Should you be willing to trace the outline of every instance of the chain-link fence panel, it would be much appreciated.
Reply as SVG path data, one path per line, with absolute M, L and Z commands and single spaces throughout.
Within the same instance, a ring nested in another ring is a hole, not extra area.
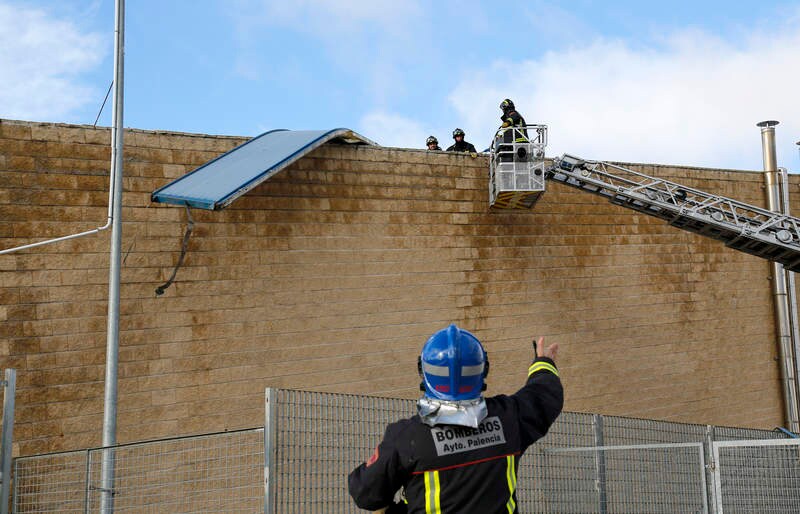
M 547 512 L 550 507 L 571 501 L 571 480 L 591 479 L 594 468 L 576 469 L 568 459 L 555 458 L 548 450 L 565 447 L 583 447 L 595 445 L 595 415 L 589 414 L 564 412 L 551 427 L 547 436 L 532 446 L 520 460 L 517 487 L 517 498 L 520 512 Z
M 263 511 L 263 489 L 264 451 L 263 428 L 202 436 L 179 438 L 120 446 L 113 449 L 98 449 L 90 451 L 89 474 L 89 512 L 98 512 L 101 504 L 102 462 L 104 452 L 113 452 L 114 474 L 114 512 L 161 512 L 180 513 L 235 512 L 250 513 Z
M 70 452 L 35 456 L 14 459 L 14 489 L 12 507 L 15 513 L 84 513 L 86 505 L 88 451 Z
M 800 512 L 800 439 L 773 440 L 726 441 L 713 443 L 716 466 L 715 473 L 715 492 L 719 513 L 732 514 L 744 514 L 767 513 L 787 514 Z
M 720 441 L 764 439 L 781 439 L 786 437 L 785 433 L 778 430 L 769 430 L 746 428 L 714 426 L 713 428 L 713 440 Z
M 99 512 L 102 493 L 101 467 L 104 452 L 111 452 L 114 466 L 113 512 L 153 512 L 190 513 L 221 512 L 263 512 L 264 498 L 263 476 L 264 468 L 264 447 L 263 428 L 248 430 L 145 442 L 108 448 L 16 459 L 14 505 L 14 513 L 42 513 L 47 512 L 70 513 Z
M 411 400 L 283 390 L 273 390 L 275 426 L 270 476 L 273 481 L 273 512 L 284 514 L 351 513 L 360 512 L 350 498 L 347 486 L 347 474 L 370 456 L 383 435 L 386 424 L 415 414 L 415 402 Z
M 552 465 L 574 470 L 573 475 L 563 479 L 558 489 L 550 492 L 537 512 L 564 513 L 596 513 L 600 514 L 644 512 L 657 514 L 686 513 L 705 513 L 707 505 L 703 447 L 702 443 L 675 443 L 646 445 L 545 449 L 545 466 Z
M 612 416 L 602 416 L 603 443 L 608 446 L 625 445 L 633 445 L 702 442 L 706 435 L 707 425 L 678 423 L 663 421 Z

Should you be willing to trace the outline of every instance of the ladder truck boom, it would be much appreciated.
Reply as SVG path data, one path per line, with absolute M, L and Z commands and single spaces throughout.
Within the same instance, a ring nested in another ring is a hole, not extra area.
M 546 171 L 546 178 L 607 198 L 612 203 L 663 219 L 673 226 L 724 242 L 729 247 L 767 259 L 779 262 L 791 271 L 800 271 L 800 219 L 771 211 L 722 196 L 712 194 L 663 179 L 656 178 L 607 162 L 582 160 L 567 153 L 553 161 Z
M 502 166 L 509 166 L 505 161 L 501 163 L 494 146 L 490 155 L 490 202 L 493 208 L 530 208 L 536 203 L 545 189 L 545 181 L 551 180 L 604 197 L 612 203 L 662 219 L 673 226 L 721 241 L 728 247 L 783 264 L 786 269 L 800 272 L 800 219 L 670 181 L 657 178 L 607 162 L 586 160 L 567 154 L 557 157 L 548 165 L 544 164 L 544 159 L 533 153 L 526 159 L 514 163 L 516 175 L 530 169 L 532 174 L 529 183 L 538 185 L 533 191 L 513 190 L 516 196 L 525 198 L 526 202 L 510 206 L 498 200 L 509 194 L 503 184 L 494 180 L 503 173 Z M 541 135 L 542 127 L 538 125 L 543 142 L 546 137 Z

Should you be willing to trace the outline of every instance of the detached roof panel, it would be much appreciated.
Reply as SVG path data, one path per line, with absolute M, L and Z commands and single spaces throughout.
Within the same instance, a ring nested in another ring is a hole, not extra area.
M 223 209 L 239 197 L 323 144 L 332 141 L 355 144 L 377 145 L 374 142 L 346 128 L 340 128 L 332 130 L 306 131 L 295 131 L 280 129 L 267 132 L 239 146 L 153 192 L 151 196 L 151 201 L 213 210 Z

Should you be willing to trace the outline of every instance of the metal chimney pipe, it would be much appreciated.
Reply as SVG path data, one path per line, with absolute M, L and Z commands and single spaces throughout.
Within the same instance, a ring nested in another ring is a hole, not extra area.
M 773 172 L 777 171 L 777 164 L 775 138 L 775 128 L 780 122 L 773 120 L 758 122 L 757 126 L 761 128 L 762 144 L 763 164 L 765 172 Z M 777 196 L 773 200 L 777 201 Z
M 791 333 L 790 316 L 786 275 L 782 264 L 773 261 L 771 265 L 772 269 L 772 282 L 778 339 L 787 427 L 796 433 L 800 430 L 800 419 L 798 419 L 798 404 L 797 383 L 795 373 L 795 363 Z M 782 212 L 780 188 L 778 178 L 775 138 L 775 127 L 780 122 L 768 119 L 757 124 L 761 129 L 763 162 L 767 196 L 768 209 L 774 212 Z

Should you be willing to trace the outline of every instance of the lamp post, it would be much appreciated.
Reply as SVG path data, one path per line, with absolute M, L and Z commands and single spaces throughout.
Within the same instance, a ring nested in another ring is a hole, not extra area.
M 124 58 L 124 0 L 117 0 L 115 10 L 114 77 L 114 97 L 112 107 L 112 145 L 111 160 L 113 183 L 109 185 L 112 189 L 113 215 L 110 251 L 107 332 L 107 342 L 102 447 L 116 446 L 117 417 L 117 388 L 118 376 L 121 249 L 123 138 Z M 101 512 L 105 514 L 114 513 L 114 486 L 115 462 L 113 449 L 104 449 L 102 453 Z

